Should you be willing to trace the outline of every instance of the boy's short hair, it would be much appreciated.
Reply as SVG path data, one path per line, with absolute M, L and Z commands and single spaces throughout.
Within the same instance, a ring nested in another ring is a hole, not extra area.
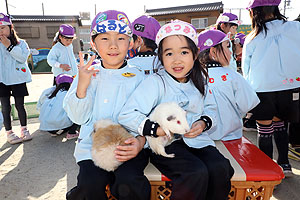
M 93 41 L 94 41 L 96 35 L 107 32 L 112 31 L 127 35 L 132 38 L 132 26 L 127 16 L 124 12 L 113 10 L 109 10 L 107 11 L 101 12 L 97 14 L 93 20 L 91 25 L 91 29 L 90 33 Z

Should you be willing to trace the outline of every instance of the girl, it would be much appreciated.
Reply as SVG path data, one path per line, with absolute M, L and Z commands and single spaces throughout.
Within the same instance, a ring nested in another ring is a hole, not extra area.
M 254 91 L 244 78 L 238 73 L 227 68 L 231 57 L 230 46 L 231 43 L 229 37 L 223 32 L 216 30 L 208 30 L 200 33 L 198 37 L 200 53 L 199 57 L 202 68 L 207 68 L 209 77 L 209 82 L 208 84 L 212 90 L 212 93 L 218 106 L 217 118 L 218 126 L 214 129 L 209 130 L 210 134 L 208 135 L 214 140 L 232 140 L 241 138 L 243 134 L 243 128 L 242 117 L 259 103 L 259 99 Z
M 133 37 L 136 37 L 136 42 L 138 46 L 138 48 L 136 56 L 128 61 L 129 64 L 136 66 L 141 69 L 143 73 L 147 76 L 157 71 L 159 66 L 161 67 L 160 63 L 155 64 L 156 52 L 157 46 L 155 42 L 155 38 L 157 33 L 160 28 L 160 25 L 158 21 L 152 17 L 143 15 L 135 20 L 133 23 Z
M 257 93 L 261 102 L 256 108 L 252 110 L 253 118 L 256 119 L 258 131 L 258 144 L 260 149 L 272 158 L 273 154 L 272 136 L 274 135 L 275 142 L 278 150 L 278 157 L 277 162 L 283 169 L 286 176 L 292 175 L 291 166 L 288 159 L 288 136 L 285 121 L 296 120 L 292 118 L 297 115 L 298 110 L 296 106 L 299 102 L 299 93 L 298 89 L 300 86 L 300 66 L 298 59 L 300 56 L 300 24 L 297 22 L 287 22 L 286 17 L 281 14 L 278 7 L 280 0 L 271 1 L 263 0 L 252 0 L 248 6 L 252 23 L 252 31 L 246 39 L 243 50 L 242 63 L 242 67 L 243 75 Z
M 19 143 L 23 141 L 31 140 L 32 137 L 27 129 L 27 116 L 26 111 L 24 107 L 24 96 L 28 96 L 28 91 L 26 85 L 26 83 L 31 81 L 31 73 L 28 67 L 27 63 L 27 59 L 30 53 L 29 47 L 25 41 L 21 39 L 19 39 L 15 31 L 12 23 L 10 17 L 0 12 L 0 81 L 0 99 L 2 107 L 2 111 L 4 120 L 4 125 L 7 135 L 7 140 L 10 144 L 14 144 Z M 21 134 L 19 138 L 12 130 L 11 119 L 11 111 L 10 96 L 14 97 L 16 107 L 21 126 Z
M 206 131 L 215 126 L 215 121 L 212 117 L 216 110 L 216 105 L 212 95 L 206 84 L 207 73 L 202 67 L 197 59 L 198 50 L 197 45 L 198 43 L 197 34 L 194 27 L 190 24 L 177 20 L 172 22 L 161 27 L 156 37 L 156 42 L 158 46 L 158 59 L 166 69 L 150 76 L 142 82 L 129 99 L 121 111 L 119 118 L 119 123 L 134 132 L 142 136 L 149 136 L 156 137 L 165 135 L 164 131 L 157 123 L 150 121 L 148 117 L 151 112 L 158 104 L 166 102 L 177 102 L 187 113 L 187 119 L 191 127 L 190 132 L 185 134 L 185 136 L 166 147 L 166 153 L 175 153 L 175 158 L 167 158 L 150 152 L 150 162 L 156 166 L 162 173 L 172 180 L 173 189 L 171 199 L 181 199 L 183 198 L 191 200 L 201 199 L 222 200 L 226 199 L 230 189 L 230 179 L 233 174 L 233 169 L 227 159 L 215 148 L 215 144 L 209 137 Z
M 54 86 L 45 90 L 40 97 L 38 102 L 37 107 L 40 111 L 39 119 L 40 121 L 40 130 L 46 131 L 50 132 L 52 136 L 57 136 L 57 132 L 63 129 L 63 133 L 68 131 L 66 139 L 73 139 L 77 138 L 79 134 L 77 130 L 78 125 L 74 123 L 68 118 L 67 114 L 63 108 L 63 100 L 66 95 L 67 91 L 68 91 L 73 80 L 72 76 L 64 74 L 61 74 L 56 77 L 56 86 Z
M 230 39 L 234 37 L 237 31 L 238 26 L 241 24 L 241 21 L 239 21 L 237 16 L 235 14 L 229 13 L 222 13 L 218 18 L 216 24 L 216 29 L 221 31 L 225 33 L 225 34 L 229 34 L 230 32 Z M 230 63 L 228 67 L 233 70 L 236 71 L 237 71 L 237 67 L 236 60 L 235 61 L 234 57 L 231 57 Z M 230 49 L 231 52 L 233 52 L 232 47 Z
M 67 24 L 64 24 L 60 25 L 59 30 L 54 40 L 54 45 L 51 49 L 47 57 L 47 61 L 48 63 L 52 68 L 52 70 L 51 70 L 54 75 L 54 80 L 53 85 L 55 85 L 55 78 L 60 74 L 66 74 L 70 75 L 74 77 L 77 74 L 78 70 L 75 57 L 73 51 L 73 47 L 72 43 L 75 36 L 75 31 L 73 27 L 71 25 Z
M 93 63 L 93 58 L 87 65 L 83 65 L 83 59 L 80 55 L 80 62 L 79 73 L 67 94 L 64 100 L 64 108 L 71 120 L 78 124 L 82 125 L 78 141 L 75 148 L 75 157 L 80 169 L 79 172 L 77 186 L 67 194 L 67 199 L 89 199 L 94 200 L 103 199 L 107 199 L 105 191 L 106 186 L 110 183 L 110 190 L 117 199 L 142 200 L 148 200 L 150 197 L 150 184 L 143 172 L 148 163 L 148 157 L 143 147 L 145 143 L 145 138 L 134 133 L 134 137 L 125 141 L 126 145 L 121 147 L 122 153 L 118 154 L 119 160 L 125 162 L 113 172 L 108 172 L 94 165 L 91 154 L 92 143 L 92 139 L 91 135 L 94 129 L 94 123 L 101 119 L 110 119 L 116 123 L 121 109 L 131 94 L 143 78 L 143 76 L 137 68 L 128 65 L 125 59 L 128 51 L 132 46 L 131 38 L 132 34 L 131 24 L 125 13 L 113 10 L 109 10 L 98 14 L 94 19 L 91 26 L 91 34 L 92 44 L 96 49 L 101 58 L 101 62 L 97 64 Z

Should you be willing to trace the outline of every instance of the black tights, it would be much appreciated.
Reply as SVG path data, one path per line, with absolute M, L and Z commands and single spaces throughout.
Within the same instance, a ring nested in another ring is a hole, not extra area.
M 11 120 L 11 110 L 10 97 L 0 97 L 1 104 L 2 108 L 2 114 L 3 114 L 5 130 L 8 131 L 12 129 Z M 26 126 L 27 124 L 27 116 L 26 111 L 24 105 L 24 96 L 20 97 L 14 97 L 15 101 L 15 106 L 17 110 L 17 111 L 21 126 Z

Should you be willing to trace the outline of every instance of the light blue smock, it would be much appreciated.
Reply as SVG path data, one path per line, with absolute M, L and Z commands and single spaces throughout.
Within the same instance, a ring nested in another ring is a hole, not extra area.
M 65 46 L 59 42 L 57 42 L 51 49 L 47 57 L 47 61 L 48 63 L 52 68 L 51 70 L 55 77 L 56 77 L 60 74 L 67 74 L 73 76 L 75 76 L 78 72 L 77 64 L 76 63 L 76 59 L 73 52 L 73 46 L 71 43 L 69 46 Z M 59 67 L 60 65 L 61 64 L 68 64 L 71 68 L 71 70 L 67 71 L 66 71 Z
M 41 110 L 40 111 L 39 119 L 40 123 L 40 128 L 38 129 L 45 131 L 62 130 L 62 129 L 70 127 L 73 123 L 69 118 L 67 114 L 63 108 L 63 100 L 67 93 L 67 91 L 63 91 L 61 90 L 57 92 L 56 96 L 50 99 L 48 98 L 52 93 L 55 89 L 56 87 L 54 86 L 43 91 L 41 95 L 37 104 L 37 109 Z
M 259 98 L 257 96 L 255 92 L 244 78 L 240 74 L 225 67 L 208 67 L 209 81 L 209 85 L 212 92 L 215 100 L 218 107 L 217 112 L 217 117 L 218 125 L 214 128 L 208 130 L 209 136 L 214 140 L 232 140 L 241 138 L 243 134 L 242 130 L 243 126 L 242 119 L 246 114 L 250 110 L 256 106 L 259 102 Z
M 0 42 L 0 83 L 2 82 L 3 84 L 8 85 L 12 85 L 31 82 L 31 72 L 28 66 L 27 61 L 30 51 L 27 43 L 23 40 L 19 40 L 19 43 L 9 52 L 5 46 Z
M 158 61 L 158 57 L 153 53 L 145 52 L 147 53 L 139 53 L 133 58 L 128 60 L 128 64 L 136 66 L 139 70 L 141 70 L 145 77 L 145 78 L 154 73 L 160 70 L 164 69 L 159 60 Z
M 77 161 L 92 159 L 91 155 L 92 141 L 92 133 L 94 128 L 93 126 L 95 122 L 101 119 L 110 119 L 116 123 L 121 109 L 131 94 L 143 79 L 143 76 L 139 70 L 134 67 L 127 65 L 120 69 L 106 69 L 101 66 L 101 63 L 93 65 L 93 67 L 100 70 L 96 75 L 96 77 L 92 76 L 90 85 L 87 90 L 86 97 L 79 99 L 76 95 L 76 90 L 78 83 L 78 77 L 75 78 L 64 100 L 64 108 L 73 122 L 77 124 L 81 125 L 80 133 L 78 141 L 76 145 L 74 155 Z
M 145 79 L 134 92 L 122 110 L 119 117 L 119 123 L 129 130 L 137 134 L 140 126 L 148 117 L 152 110 L 161 103 L 168 102 L 175 102 L 187 112 L 187 120 L 190 126 L 196 121 L 203 115 L 209 116 L 212 120 L 213 123 L 212 128 L 216 124 L 215 120 L 216 104 L 211 93 L 206 88 L 206 94 L 204 97 L 194 85 L 190 79 L 187 83 L 180 83 L 175 80 L 163 69 L 159 74 L 154 74 Z M 184 142 L 189 146 L 195 148 L 202 148 L 209 145 L 215 145 L 206 132 L 204 132 L 194 138 L 183 138 Z
M 242 60 L 242 67 L 243 75 L 245 78 L 256 92 L 267 92 L 287 90 L 300 87 L 300 64 L 299 60 L 300 56 L 300 22 L 286 22 L 285 24 L 283 20 L 274 20 L 266 23 L 267 29 L 267 36 L 262 30 L 252 41 L 249 35 L 246 38 L 243 49 Z

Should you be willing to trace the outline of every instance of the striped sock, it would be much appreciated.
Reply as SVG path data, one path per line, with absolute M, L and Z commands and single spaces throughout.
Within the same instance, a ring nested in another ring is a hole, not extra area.
M 283 121 L 278 121 L 280 122 L 273 122 L 274 132 L 274 137 L 276 145 L 278 152 L 278 156 L 277 163 L 280 164 L 289 164 L 288 155 L 288 136 L 287 129 Z
M 268 125 L 264 125 L 257 123 L 258 139 L 258 145 L 261 150 L 272 159 L 273 157 L 273 149 L 272 136 L 274 132 L 273 125 L 273 124 Z

